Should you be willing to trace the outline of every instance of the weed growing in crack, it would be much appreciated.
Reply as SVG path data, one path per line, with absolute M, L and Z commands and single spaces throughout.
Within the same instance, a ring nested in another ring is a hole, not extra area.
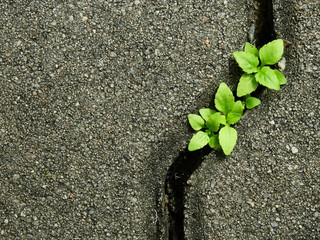
M 286 84 L 286 80 L 283 74 L 279 70 L 271 68 L 282 58 L 284 47 L 283 39 L 277 39 L 265 45 L 258 50 L 254 45 L 246 42 L 244 51 L 232 52 L 235 59 L 244 72 L 239 81 L 237 88 L 237 97 L 241 97 L 241 100 L 235 101 L 235 97 L 230 89 L 225 83 L 221 83 L 215 95 L 215 109 L 203 108 L 199 110 L 200 115 L 194 114 L 189 114 L 188 119 L 191 126 L 197 133 L 191 139 L 188 146 L 188 151 L 194 151 L 202 148 L 208 144 L 212 148 L 216 150 L 222 149 L 225 155 L 229 155 L 232 151 L 237 141 L 237 131 L 231 126 L 239 121 L 245 108 L 252 109 L 260 104 L 260 100 L 249 95 L 255 91 L 260 84 L 272 90 L 280 90 L 280 86 Z

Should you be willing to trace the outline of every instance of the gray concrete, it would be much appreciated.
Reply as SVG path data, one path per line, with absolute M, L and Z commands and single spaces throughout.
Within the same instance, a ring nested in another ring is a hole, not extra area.
M 235 70 L 232 52 L 241 48 L 246 39 L 246 33 L 252 23 L 251 1 L 239 0 L 168 2 L 164 0 L 154 1 L 68 1 L 0 1 L 0 235 L 0 239 L 166 239 L 166 225 L 163 206 L 164 178 L 170 165 L 193 135 L 186 118 L 187 114 L 209 104 L 220 82 L 224 81 L 234 89 L 241 73 Z M 192 177 L 186 200 L 186 233 L 188 239 L 274 239 L 319 237 L 319 172 L 319 140 L 320 136 L 319 113 L 319 70 L 320 64 L 319 3 L 315 0 L 306 2 L 298 1 L 276 1 L 276 30 L 279 37 L 290 40 L 294 45 L 286 49 L 287 67 L 285 73 L 289 83 L 279 92 L 266 91 L 261 95 L 262 105 L 248 112 L 237 126 L 239 141 L 232 155 L 222 160 L 212 153 Z
M 201 166 L 191 178 L 191 184 L 187 190 L 186 205 L 186 225 L 187 239 L 318 239 L 320 235 L 320 146 L 320 83 L 319 79 L 320 69 L 320 5 L 319 1 L 300 1 L 294 0 L 280 1 L 276 0 L 275 5 L 275 25 L 277 36 L 290 41 L 294 44 L 285 50 L 287 66 L 284 72 L 289 83 L 278 92 L 266 90 L 261 96 L 262 103 L 257 109 L 249 110 L 236 126 L 239 136 L 238 143 L 232 154 L 225 158 L 220 158 L 214 153 L 208 156 Z
M 165 224 L 163 210 L 163 191 L 166 172 L 173 160 L 186 145 L 192 135 L 186 119 L 187 114 L 207 104 L 219 83 L 225 81 L 234 86 L 239 74 L 228 70 L 234 67 L 231 53 L 244 43 L 250 22 L 251 9 L 245 4 L 246 0 L 202 1 L 185 1 L 179 4 L 165 1 L 99 1 L 4 1 L 0 3 L 0 223 L 0 239 L 165 239 Z

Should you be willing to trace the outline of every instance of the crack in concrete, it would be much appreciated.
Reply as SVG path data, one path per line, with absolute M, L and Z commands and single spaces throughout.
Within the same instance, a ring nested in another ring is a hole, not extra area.
M 165 192 L 166 196 L 165 203 L 165 210 L 167 213 L 167 234 L 169 240 L 185 240 L 184 225 L 184 197 L 185 187 L 188 183 L 190 177 L 196 169 L 200 166 L 204 159 L 212 150 L 208 145 L 202 149 L 194 152 L 190 152 L 186 149 L 180 153 L 168 170 L 165 182 Z M 255 0 L 254 7 L 254 30 L 255 45 L 259 48 L 265 44 L 275 39 L 276 34 L 275 33 L 273 19 L 273 4 L 272 0 Z M 263 87 L 259 87 L 254 95 L 258 97 L 265 88 Z M 215 153 L 219 155 L 224 156 L 220 151 Z
M 191 175 L 201 164 L 205 156 L 209 154 L 213 150 L 208 146 L 198 151 L 190 152 L 186 149 L 180 153 L 178 157 L 171 166 L 168 171 L 166 179 L 165 187 L 166 199 L 165 208 L 168 213 L 168 222 L 169 220 L 168 229 L 169 240 L 180 240 L 184 239 L 185 234 L 184 233 L 184 189 L 187 184 L 187 182 Z
M 257 49 L 261 47 L 265 44 L 275 39 L 276 39 L 276 34 L 274 29 L 273 14 L 273 1 L 271 0 L 255 0 L 254 14 L 255 30 L 255 36 Z

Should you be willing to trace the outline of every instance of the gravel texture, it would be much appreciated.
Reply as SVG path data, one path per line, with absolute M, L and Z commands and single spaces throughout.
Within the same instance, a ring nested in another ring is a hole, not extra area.
M 207 103 L 221 80 L 234 84 L 239 73 L 229 72 L 235 65 L 231 53 L 236 50 L 244 43 L 250 22 L 247 17 L 248 7 L 244 1 L 186 1 L 179 3 L 164 0 L 152 1 L 137 0 L 133 1 L 58 1 L 54 0 L 38 1 L 25 0 L 17 1 L 1 0 L 0 5 L 0 210 L 0 239 L 160 239 L 165 237 L 165 223 L 163 215 L 163 191 L 166 172 L 173 160 L 186 145 L 192 135 L 185 116 Z M 296 143 L 298 154 L 303 154 L 301 146 Z
M 186 206 L 186 225 L 187 239 L 318 239 L 320 235 L 320 146 L 320 84 L 319 80 L 320 68 L 320 24 L 320 1 L 299 1 L 293 0 L 281 1 L 275 0 L 274 4 L 275 14 L 275 29 L 278 37 L 291 41 L 293 45 L 285 49 L 286 67 L 284 73 L 289 83 L 283 87 L 280 92 L 265 90 L 260 96 L 262 103 L 258 108 L 247 111 L 244 116 L 236 127 L 239 136 L 237 146 L 229 157 L 222 158 L 213 153 L 209 155 L 198 170 L 191 178 L 191 183 L 187 189 Z

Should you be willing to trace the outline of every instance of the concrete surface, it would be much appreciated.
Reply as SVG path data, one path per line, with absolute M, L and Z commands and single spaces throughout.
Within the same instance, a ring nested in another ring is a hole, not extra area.
M 230 156 L 222 159 L 214 153 L 208 156 L 201 166 L 191 178 L 191 184 L 187 190 L 186 203 L 186 220 L 185 224 L 187 239 L 320 239 L 320 233 L 320 135 L 320 83 L 319 79 L 320 69 L 320 1 L 301 1 L 291 0 L 281 1 L 275 0 L 274 5 L 275 29 L 278 37 L 291 41 L 293 45 L 285 49 L 286 64 L 285 75 L 289 83 L 278 92 L 267 90 L 262 93 L 260 97 L 262 103 L 257 109 L 249 110 L 236 126 L 239 138 L 237 145 Z
M 195 1 L 178 2 L 161 0 L 109 1 L 96 0 L 92 1 L 4 1 L 0 2 L 0 228 L 0 239 L 166 239 L 166 225 L 163 206 L 164 179 L 170 164 L 186 146 L 193 133 L 187 123 L 187 114 L 209 104 L 220 82 L 224 81 L 234 88 L 239 78 L 231 53 L 241 48 L 246 40 L 248 30 L 252 23 L 252 1 L 239 0 Z M 287 66 L 285 73 L 289 83 L 279 92 L 265 91 L 261 96 L 262 104 L 259 108 L 249 111 L 237 126 L 239 141 L 232 155 L 220 160 L 213 152 L 192 177 L 186 200 L 186 239 L 298 239 L 319 237 L 319 140 L 320 136 L 319 113 L 319 3 L 315 1 L 293 1 L 276 1 L 276 29 L 278 36 L 292 41 L 294 45 L 286 50 Z
M 54 0 L 40 1 L 4 1 L 0 2 L 0 221 L 0 239 L 165 239 L 165 224 L 163 213 L 163 191 L 166 172 L 173 160 L 186 145 L 193 134 L 187 123 L 187 114 L 208 102 L 219 83 L 223 80 L 235 84 L 238 74 L 228 71 L 234 64 L 231 53 L 245 42 L 251 12 L 244 1 L 186 1 L 179 3 L 164 0 L 154 1 L 137 0 L 133 1 L 58 1 Z

